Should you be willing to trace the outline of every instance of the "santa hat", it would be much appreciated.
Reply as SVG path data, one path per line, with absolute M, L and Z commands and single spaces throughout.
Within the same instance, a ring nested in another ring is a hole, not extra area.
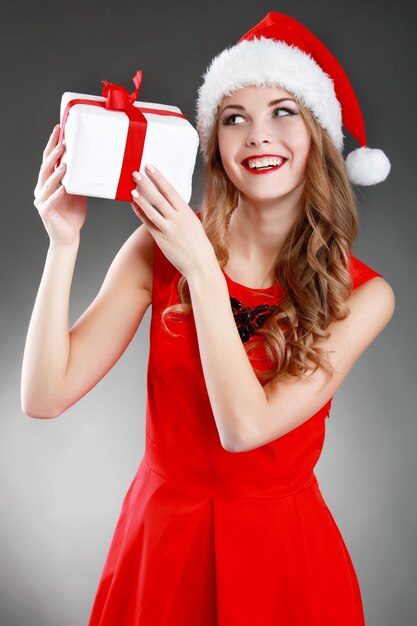
M 343 141 L 342 124 L 357 140 L 361 147 L 350 153 L 345 160 L 347 175 L 351 182 L 358 185 L 373 185 L 386 179 L 392 166 L 382 150 L 367 148 L 363 118 L 353 87 L 339 62 L 316 36 L 292 17 L 274 12 L 269 12 L 264 19 L 243 35 L 236 45 L 227 48 L 214 58 L 203 76 L 204 81 L 198 90 L 196 124 L 200 139 L 203 158 L 207 161 L 207 143 L 213 127 L 218 106 L 224 97 L 243 87 L 261 85 L 281 87 L 291 93 L 312 111 L 322 128 L 326 130 L 337 149 L 342 153 Z

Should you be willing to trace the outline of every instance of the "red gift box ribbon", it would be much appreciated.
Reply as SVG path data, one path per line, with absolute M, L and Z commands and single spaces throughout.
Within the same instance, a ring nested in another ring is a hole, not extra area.
M 65 126 L 71 107 L 77 104 L 85 104 L 113 110 L 124 111 L 129 119 L 129 124 L 124 155 L 115 200 L 131 200 L 131 192 L 136 186 L 132 178 L 132 171 L 138 171 L 141 163 L 147 128 L 147 121 L 143 113 L 148 113 L 186 118 L 182 113 L 151 108 L 135 107 L 133 103 L 137 99 L 142 80 L 142 71 L 138 70 L 132 79 L 136 88 L 130 95 L 123 86 L 111 83 L 106 80 L 102 81 L 103 86 L 102 95 L 106 98 L 105 102 L 83 99 L 74 99 L 69 101 L 63 113 L 59 137 L 59 145 L 63 142 L 65 134 Z M 58 167 L 61 158 L 57 162 Z

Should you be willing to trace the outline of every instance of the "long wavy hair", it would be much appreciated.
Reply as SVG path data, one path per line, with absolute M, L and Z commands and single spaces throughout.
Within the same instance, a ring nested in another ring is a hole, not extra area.
M 358 211 L 353 188 L 347 176 L 343 157 L 309 109 L 296 99 L 304 120 L 311 133 L 311 145 L 306 167 L 302 209 L 276 258 L 274 269 L 276 282 L 282 287 L 283 295 L 274 311 L 249 342 L 244 344 L 247 355 L 262 343 L 267 354 L 270 368 L 260 370 L 252 363 L 255 373 L 262 384 L 269 380 L 274 385 L 281 380 L 311 375 L 321 366 L 329 379 L 334 371 L 328 357 L 329 353 L 316 344 L 320 339 L 329 337 L 330 332 L 326 330 L 331 322 L 345 319 L 349 313 L 346 301 L 352 291 L 352 281 L 348 267 L 351 248 L 358 231 Z M 239 191 L 229 179 L 222 165 L 217 138 L 219 108 L 208 145 L 208 157 L 204 165 L 204 185 L 200 218 L 206 234 L 212 245 L 221 269 L 227 264 L 229 256 L 227 241 L 229 220 L 238 203 Z M 186 278 L 182 275 L 177 283 L 180 303 L 169 306 L 162 312 L 162 323 L 166 331 L 175 336 L 166 325 L 165 318 L 186 315 L 193 309 Z

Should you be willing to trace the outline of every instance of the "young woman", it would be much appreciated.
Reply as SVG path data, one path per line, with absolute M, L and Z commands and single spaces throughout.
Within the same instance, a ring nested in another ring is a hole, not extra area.
M 50 238 L 50 246 L 27 337 L 22 376 L 22 410 L 34 417 L 56 417 L 86 394 L 119 359 L 134 335 L 148 306 L 152 304 L 146 425 L 146 451 L 123 502 L 90 617 L 89 626 L 276 626 L 362 626 L 365 619 L 357 577 L 343 538 L 321 494 L 313 469 L 321 454 L 332 398 L 357 360 L 392 318 L 395 302 L 392 288 L 380 274 L 352 255 L 351 248 L 358 231 L 358 215 L 351 183 L 374 184 L 385 179 L 391 166 L 382 151 L 366 148 L 362 117 L 352 87 L 338 62 L 313 34 L 287 15 L 270 13 L 234 46 L 217 55 L 204 76 L 197 104 L 197 122 L 205 165 L 205 188 L 201 211 L 195 214 L 161 173 L 149 166 L 141 178 L 136 171 L 132 207 L 143 222 L 117 253 L 96 299 L 69 331 L 67 322 L 70 286 L 86 209 L 85 199 L 68 195 L 60 184 L 64 169 L 53 169 L 62 150 L 55 127 L 46 147 L 34 199 Z M 342 155 L 342 122 L 363 145 L 344 161 Z

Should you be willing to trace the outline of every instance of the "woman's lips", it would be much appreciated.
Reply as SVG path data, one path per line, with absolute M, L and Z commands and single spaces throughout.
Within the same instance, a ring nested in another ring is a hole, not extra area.
M 285 160 L 281 163 L 273 167 L 269 167 L 264 169 L 253 169 L 249 167 L 246 163 L 242 163 L 242 166 L 248 171 L 252 174 L 267 174 L 267 173 L 275 171 L 282 167 L 286 162 L 288 160 Z

